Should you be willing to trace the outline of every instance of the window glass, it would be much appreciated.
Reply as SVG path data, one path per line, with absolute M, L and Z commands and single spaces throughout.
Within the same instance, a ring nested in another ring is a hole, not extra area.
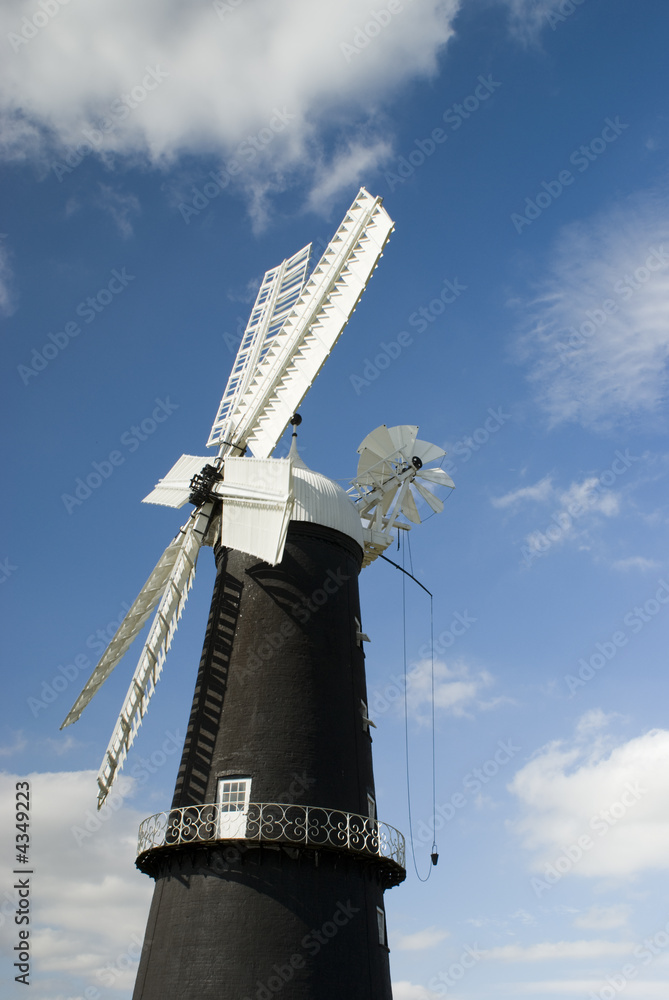
M 218 801 L 221 812 L 235 812 L 244 811 L 248 805 L 251 779 L 249 778 L 236 778 L 232 779 L 219 779 L 219 790 Z
M 379 945 L 385 945 L 385 920 L 384 911 L 382 907 L 377 907 L 377 921 L 378 925 Z

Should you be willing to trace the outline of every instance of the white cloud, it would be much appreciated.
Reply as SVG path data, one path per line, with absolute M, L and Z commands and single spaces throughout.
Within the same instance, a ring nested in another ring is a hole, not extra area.
M 604 475 L 599 476 L 588 476 L 580 482 L 572 482 L 565 490 L 554 487 L 551 476 L 547 476 L 530 486 L 518 488 L 491 500 L 493 506 L 500 509 L 510 508 L 510 513 L 516 515 L 521 511 L 523 502 L 532 502 L 542 504 L 552 503 L 553 511 L 542 516 L 548 520 L 525 536 L 523 552 L 526 562 L 546 552 L 555 545 L 562 545 L 566 542 L 577 542 L 581 548 L 589 548 L 591 531 L 598 523 L 600 514 L 609 519 L 620 514 L 622 501 L 620 491 L 616 492 L 603 485 Z M 614 474 L 611 470 L 606 470 L 609 476 Z
M 100 195 L 97 203 L 106 213 L 110 215 L 122 236 L 126 238 L 132 235 L 133 231 L 131 219 L 132 215 L 139 213 L 140 209 L 139 201 L 134 194 L 124 194 L 116 190 L 112 186 L 99 183 Z
M 45 738 L 42 742 L 49 756 L 63 756 L 74 749 L 77 749 L 82 745 L 77 739 L 70 735 L 60 736 L 56 739 L 49 737 Z
M 392 983 L 392 990 L 393 1000 L 436 1000 L 439 995 L 419 985 L 413 984 L 408 981 L 400 981 Z
M 400 936 L 395 945 L 399 950 L 420 950 L 434 947 L 449 936 L 449 931 L 436 927 L 428 927 L 423 930 L 409 934 Z
M 518 921 L 524 925 L 533 925 L 537 923 L 537 917 L 524 909 L 519 909 L 507 915 L 501 916 L 482 916 L 466 918 L 465 923 L 470 924 L 477 929 L 491 927 L 502 932 L 506 935 L 510 933 L 516 935 L 516 930 L 509 930 L 512 926 L 511 921 Z
M 599 477 L 590 475 L 580 482 L 572 482 L 567 489 L 559 489 L 553 486 L 552 476 L 547 476 L 533 485 L 517 489 L 491 500 L 492 505 L 502 509 L 519 505 L 522 500 L 543 503 L 552 500 L 558 503 L 561 509 L 568 510 L 571 506 L 590 513 L 601 513 L 608 517 L 617 515 L 620 510 L 620 496 L 609 489 L 603 489 Z
M 22 731 L 18 731 L 14 733 L 14 739 L 13 743 L 5 746 L 0 746 L 0 757 L 9 757 L 21 752 L 27 747 L 27 740 Z
M 475 675 L 471 675 L 469 666 L 463 660 L 455 660 L 450 665 L 435 659 L 434 668 L 434 701 L 436 709 L 459 716 L 465 715 L 472 709 L 485 707 L 480 701 L 481 692 L 493 683 L 493 679 L 489 672 L 482 670 Z M 407 698 L 409 711 L 413 717 L 422 722 L 429 719 L 431 712 L 432 684 L 430 660 L 424 659 L 415 664 L 407 675 Z
M 525 848 L 533 853 L 532 869 L 543 872 L 559 858 L 572 855 L 573 860 L 563 865 L 566 874 L 587 877 L 630 877 L 648 869 L 663 869 L 669 867 L 666 845 L 669 834 L 669 788 L 665 779 L 669 762 L 669 731 L 654 730 L 613 748 L 602 725 L 603 715 L 596 712 L 588 714 L 574 740 L 553 742 L 540 749 L 533 759 L 516 774 L 509 787 L 521 804 L 524 815 L 513 825 Z M 589 844 L 578 849 L 579 839 L 584 837 Z
M 597 734 L 602 734 L 605 738 L 605 732 L 610 723 L 617 717 L 615 713 L 605 713 L 602 709 L 597 708 L 586 711 L 577 721 L 575 729 L 576 738 L 581 741 L 585 739 L 592 738 Z M 597 749 L 603 744 L 598 742 Z
M 567 995 L 578 997 L 601 994 L 603 986 L 609 989 L 604 979 L 593 979 L 584 980 L 550 980 L 531 982 L 520 982 L 507 985 L 513 990 L 516 995 L 527 995 L 531 997 L 541 994 L 552 996 L 558 996 L 558 1000 Z M 659 982 L 643 980 L 625 982 L 625 997 L 630 997 L 634 1000 L 650 1000 L 656 998 L 666 1000 L 668 985 L 666 981 Z
M 528 328 L 518 344 L 520 358 L 529 363 L 529 376 L 539 406 L 547 413 L 551 427 L 570 421 L 595 430 L 607 430 L 620 422 L 657 413 L 668 386 L 667 359 L 669 352 L 669 207 L 666 199 L 646 195 L 561 230 L 537 299 L 526 307 L 530 317 Z
M 586 912 L 575 917 L 573 922 L 575 926 L 582 929 L 605 930 L 616 929 L 627 925 L 629 913 L 629 907 L 621 904 L 607 907 L 593 906 Z
M 625 571 L 632 569 L 643 571 L 660 569 L 660 565 L 657 561 L 640 556 L 632 556 L 624 559 L 616 560 L 613 564 L 613 568 L 618 570 Z
M 510 20 L 510 27 L 513 34 L 526 44 L 536 41 L 537 37 L 544 28 L 556 26 L 563 20 L 567 19 L 563 16 L 555 20 L 555 13 L 559 14 L 561 8 L 566 8 L 565 0 L 501 0 L 509 6 Z
M 32 939 L 35 948 L 34 981 L 31 993 L 39 1000 L 52 1000 L 63 972 L 67 973 L 69 989 L 82 994 L 86 986 L 105 987 L 105 995 L 119 995 L 114 991 L 132 989 L 153 883 L 134 867 L 137 829 L 144 816 L 128 806 L 96 812 L 96 774 L 92 771 L 79 772 L 36 773 L 25 776 L 0 773 L 0 801 L 6 804 L 14 801 L 16 781 L 28 780 L 31 785 L 31 837 L 30 860 L 37 882 L 32 900 L 33 910 Z M 12 857 L 15 831 L 5 824 L 0 837 L 3 858 Z M 118 804 L 132 792 L 133 780 L 121 777 L 114 801 Z M 16 906 L 12 893 L 3 894 L 0 907 L 0 924 Z M 110 963 L 114 967 L 113 982 L 100 971 Z
M 516 505 L 520 502 L 526 500 L 539 502 L 543 502 L 551 498 L 554 493 L 551 476 L 546 476 L 533 485 L 516 489 L 507 493 L 500 497 L 492 498 L 491 502 L 494 507 L 503 508 Z
M 572 483 L 568 489 L 560 494 L 559 498 L 562 507 L 567 510 L 572 506 L 584 509 L 591 513 L 601 513 L 608 517 L 618 515 L 620 508 L 620 500 L 618 495 L 609 490 L 601 490 L 599 478 L 592 475 L 580 483 Z
M 357 184 L 362 183 L 365 172 L 388 160 L 392 153 L 392 145 L 387 139 L 379 137 L 370 142 L 361 141 L 349 144 L 328 164 L 320 164 L 315 173 L 314 185 L 309 200 L 310 207 L 316 210 L 322 205 L 328 205 L 331 199 L 343 188 L 347 186 L 353 181 Z
M 631 953 L 636 946 L 634 942 L 612 942 L 604 940 L 580 940 L 576 941 L 544 942 L 525 947 L 517 944 L 496 947 L 485 951 L 486 960 L 494 959 L 511 962 L 559 961 L 573 959 L 591 959 L 607 957 L 623 956 Z
M 7 0 L 0 9 L 0 32 L 10 48 L 0 70 L 5 149 L 12 158 L 36 158 L 38 149 L 77 148 L 87 139 L 111 166 L 114 154 L 152 164 L 170 163 L 183 152 L 238 159 L 243 171 L 235 180 L 248 190 L 261 216 L 268 183 L 283 184 L 286 172 L 316 169 L 314 200 L 327 199 L 337 187 L 348 186 L 388 155 L 391 139 L 377 133 L 374 123 L 385 100 L 410 80 L 435 74 L 439 55 L 451 35 L 460 0 L 427 0 L 405 4 L 378 33 L 366 0 L 342 0 L 335 4 L 313 4 L 312 0 L 247 0 L 220 17 L 210 0 L 145 0 L 102 0 L 94 5 L 66 4 L 28 42 L 21 39 L 22 18 L 30 18 L 36 9 L 31 0 Z M 327 144 L 323 143 L 323 125 L 332 130 Z

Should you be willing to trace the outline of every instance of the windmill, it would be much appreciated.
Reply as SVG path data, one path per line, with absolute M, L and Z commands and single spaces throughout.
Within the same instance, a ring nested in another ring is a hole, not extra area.
M 104 803 L 145 715 L 191 587 L 201 545 L 214 547 L 218 574 L 172 809 L 142 823 L 137 865 L 157 881 L 134 998 L 267 998 L 290 981 L 290 997 L 309 1000 L 343 996 L 391 998 L 382 892 L 405 878 L 403 837 L 376 818 L 361 624 L 357 574 L 390 544 L 396 532 L 420 521 L 415 495 L 436 512 L 443 504 L 425 485 L 454 486 L 443 470 L 427 467 L 445 454 L 440 448 L 417 439 L 417 426 L 379 427 L 361 442 L 358 471 L 348 495 L 336 483 L 307 468 L 296 451 L 298 408 L 357 305 L 394 227 L 381 202 L 362 187 L 316 267 L 309 273 L 310 244 L 265 274 L 206 445 L 217 448 L 216 457 L 183 455 L 144 501 L 179 508 L 190 502 L 195 508 L 161 557 L 62 725 L 74 723 L 156 611 L 98 775 L 98 809 Z M 292 801 L 290 776 L 306 768 L 309 803 Z M 289 423 L 293 423 L 293 443 L 287 459 L 271 457 Z M 338 943 L 325 951 L 317 935 L 329 941 L 326 926 L 337 934 Z M 366 965 L 364 975 L 356 971 L 355 955 Z

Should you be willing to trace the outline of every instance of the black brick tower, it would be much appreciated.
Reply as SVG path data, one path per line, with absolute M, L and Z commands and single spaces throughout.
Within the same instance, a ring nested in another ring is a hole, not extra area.
M 294 474 L 298 500 L 281 562 L 274 567 L 241 552 L 215 546 L 217 575 L 187 734 L 171 810 L 154 823 L 136 864 L 156 881 L 133 1000 L 392 1000 L 383 905 L 383 891 L 404 879 L 403 838 L 375 819 L 375 799 L 358 588 L 362 554 L 359 516 L 342 490 L 329 480 L 306 469 L 297 458 Z

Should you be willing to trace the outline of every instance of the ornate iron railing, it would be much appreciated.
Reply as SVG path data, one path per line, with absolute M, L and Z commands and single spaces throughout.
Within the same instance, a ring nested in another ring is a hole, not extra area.
M 403 835 L 392 826 L 364 816 L 330 808 L 278 803 L 250 803 L 246 813 L 223 812 L 217 804 L 207 804 L 173 809 L 153 815 L 142 822 L 139 829 L 138 856 L 152 849 L 233 839 L 237 840 L 277 842 L 314 848 L 328 848 L 354 852 L 387 860 L 405 868 L 405 840 Z

